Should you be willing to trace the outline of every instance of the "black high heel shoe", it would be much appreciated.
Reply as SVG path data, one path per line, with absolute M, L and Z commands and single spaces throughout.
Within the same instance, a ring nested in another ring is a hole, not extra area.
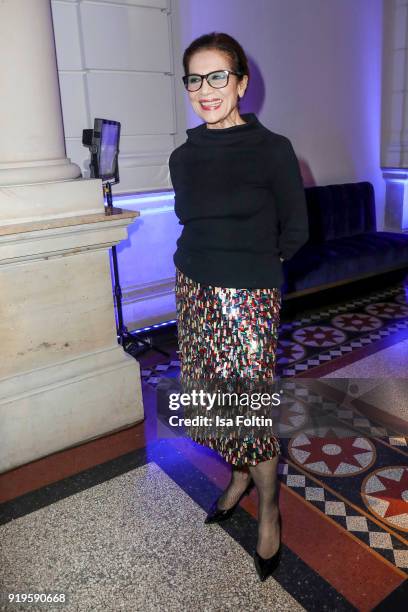
M 280 540 L 279 547 L 275 554 L 270 557 L 265 559 L 259 555 L 255 548 L 255 551 L 253 557 L 256 570 L 261 581 L 265 581 L 274 571 L 278 566 L 280 561 L 282 548 L 281 537 L 281 516 L 279 513 Z
M 230 518 L 244 496 L 249 494 L 251 490 L 254 486 L 254 482 L 255 481 L 251 480 L 244 491 L 241 495 L 238 500 L 231 508 L 227 509 L 219 509 L 217 505 L 219 498 L 214 501 L 210 509 L 204 522 L 205 524 L 216 522 L 221 522 L 229 518 Z

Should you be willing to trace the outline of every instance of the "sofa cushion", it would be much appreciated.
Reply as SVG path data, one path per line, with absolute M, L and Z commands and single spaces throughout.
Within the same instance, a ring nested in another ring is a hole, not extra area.
M 370 182 L 365 182 L 309 187 L 305 189 L 309 222 L 309 244 L 318 244 L 328 240 L 370 232 L 376 231 L 375 202 L 374 188 Z
M 285 282 L 283 286 L 283 292 L 289 292 L 298 291 L 344 280 L 349 280 L 373 273 L 379 273 L 388 269 L 408 266 L 408 234 L 385 232 L 368 232 L 352 236 L 335 239 L 319 244 L 306 243 L 291 259 L 283 263 Z

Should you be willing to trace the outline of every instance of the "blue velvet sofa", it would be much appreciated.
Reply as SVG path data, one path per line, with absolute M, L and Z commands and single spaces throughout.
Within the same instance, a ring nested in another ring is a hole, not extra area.
M 375 196 L 373 185 L 368 182 L 358 182 L 305 188 L 309 222 L 309 239 L 290 260 L 283 262 L 284 283 L 281 291 L 286 299 L 295 297 L 376 275 L 403 268 L 408 267 L 408 233 L 376 231 Z

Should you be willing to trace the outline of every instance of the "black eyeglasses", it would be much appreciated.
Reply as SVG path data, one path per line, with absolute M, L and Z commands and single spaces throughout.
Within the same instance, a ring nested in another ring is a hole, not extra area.
M 209 73 L 205 75 L 195 74 L 191 74 L 183 76 L 182 79 L 186 89 L 191 92 L 197 91 L 201 88 L 204 77 L 210 86 L 214 88 L 222 88 L 228 86 L 229 76 L 231 74 L 238 76 L 242 76 L 242 72 L 236 72 L 228 70 L 217 70 Z

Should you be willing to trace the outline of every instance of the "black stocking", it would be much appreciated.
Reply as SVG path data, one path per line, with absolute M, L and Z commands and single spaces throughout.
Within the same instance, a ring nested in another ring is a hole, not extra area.
M 252 479 L 248 469 L 240 469 L 233 466 L 232 467 L 230 483 L 217 502 L 218 509 L 225 510 L 230 508 L 235 505 Z
M 275 455 L 272 459 L 259 462 L 256 466 L 250 466 L 250 471 L 258 491 L 259 502 L 258 509 L 258 534 L 257 551 L 260 556 L 264 558 L 269 558 L 278 550 L 280 537 L 278 519 L 279 515 L 279 511 L 277 495 L 277 469 L 279 457 Z

